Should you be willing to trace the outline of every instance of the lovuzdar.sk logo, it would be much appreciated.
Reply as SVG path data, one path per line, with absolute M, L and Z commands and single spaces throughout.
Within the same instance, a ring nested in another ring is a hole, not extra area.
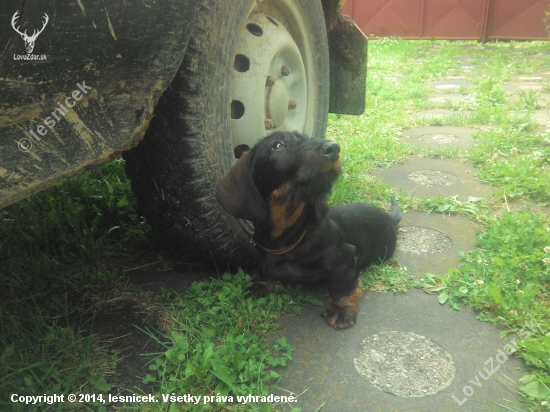
M 32 53 L 34 49 L 36 40 L 45 28 L 49 21 L 49 17 L 45 12 L 43 18 L 43 24 L 41 29 L 34 29 L 32 35 L 27 35 L 27 29 L 23 32 L 20 31 L 19 27 L 20 26 L 16 27 L 17 21 L 20 17 L 19 10 L 14 13 L 11 22 L 11 24 L 14 30 L 19 34 L 25 43 L 26 55 L 18 55 L 14 54 L 14 60 L 47 60 L 46 54 L 40 55 L 36 55 Z

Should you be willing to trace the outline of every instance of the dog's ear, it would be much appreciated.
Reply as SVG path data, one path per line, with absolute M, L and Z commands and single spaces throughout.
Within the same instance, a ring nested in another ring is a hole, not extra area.
M 250 152 L 245 152 L 220 183 L 217 188 L 216 195 L 216 199 L 225 210 L 234 217 L 246 219 L 254 222 L 258 222 L 266 219 L 268 212 L 266 204 L 255 185 L 252 178 L 252 167 L 251 163 Z

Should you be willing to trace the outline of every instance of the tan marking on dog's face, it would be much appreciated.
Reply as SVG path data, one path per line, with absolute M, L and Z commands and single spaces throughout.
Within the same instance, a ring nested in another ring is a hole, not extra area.
M 305 206 L 305 202 L 294 203 L 289 201 L 285 193 L 286 190 L 290 184 L 290 181 L 277 189 L 272 193 L 269 199 L 270 214 L 273 225 L 271 236 L 275 238 L 279 237 L 285 230 L 293 226 L 301 215 Z
M 342 173 L 341 172 L 341 163 L 340 156 L 335 162 L 331 162 L 331 161 L 325 158 L 323 158 L 322 163 L 323 161 L 322 173 L 326 173 L 330 171 L 334 171 L 338 174 Z

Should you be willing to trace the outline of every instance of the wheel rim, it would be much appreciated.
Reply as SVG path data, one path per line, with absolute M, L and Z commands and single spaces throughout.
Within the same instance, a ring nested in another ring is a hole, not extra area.
M 269 6 L 256 6 L 249 14 L 240 32 L 235 49 L 235 57 L 231 80 L 231 139 L 236 157 L 252 146 L 261 138 L 277 130 L 299 131 L 311 134 L 316 113 L 315 96 L 316 75 L 314 66 L 312 40 L 303 12 L 293 0 L 268 1 Z

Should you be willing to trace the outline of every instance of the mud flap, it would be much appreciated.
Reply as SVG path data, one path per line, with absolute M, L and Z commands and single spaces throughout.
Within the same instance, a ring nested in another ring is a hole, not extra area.
M 330 93 L 329 112 L 342 114 L 359 115 L 365 111 L 366 87 L 367 57 L 368 43 L 367 38 L 355 23 L 348 18 L 339 14 L 333 17 L 330 31 L 328 31 L 328 38 L 330 65 Z

